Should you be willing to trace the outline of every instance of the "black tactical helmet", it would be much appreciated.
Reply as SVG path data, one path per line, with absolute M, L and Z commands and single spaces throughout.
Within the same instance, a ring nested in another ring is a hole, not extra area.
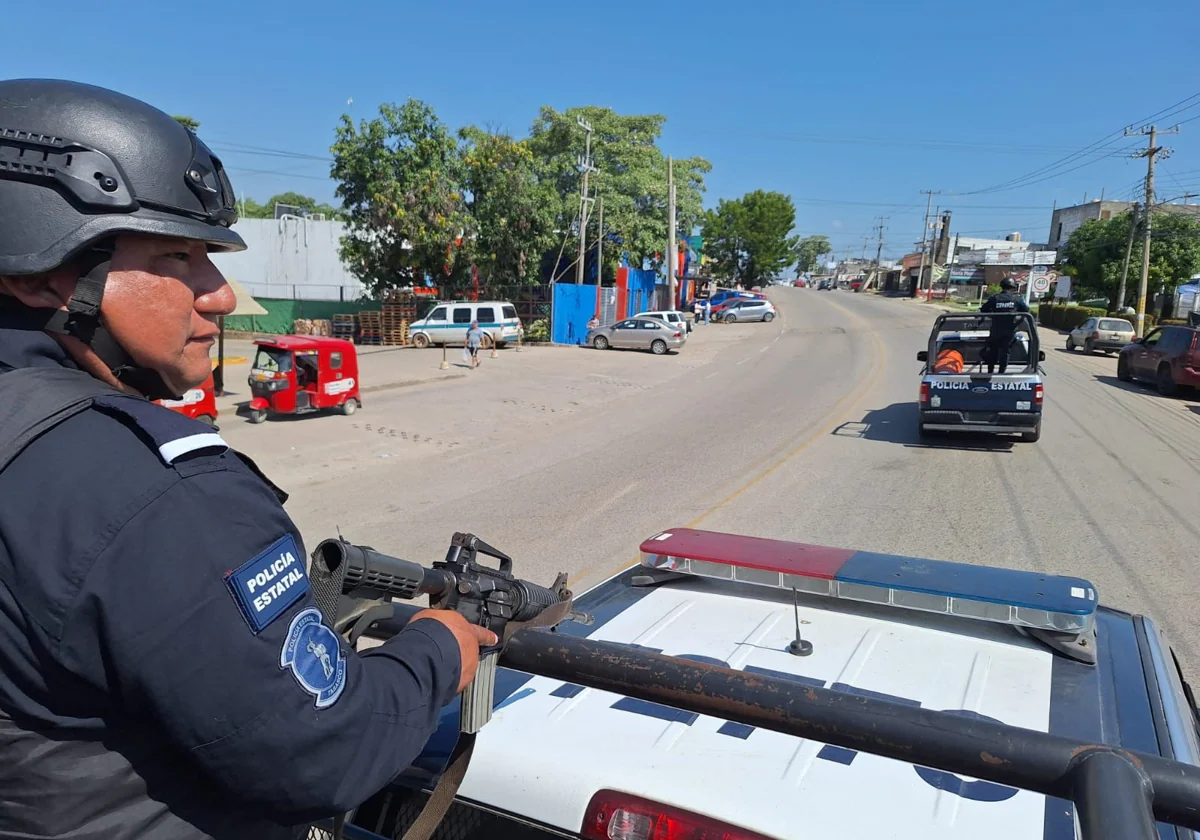
M 1005 277 L 1007 278 L 1002 279 L 1000 283 L 1002 290 L 1007 291 L 1015 291 L 1018 287 L 1016 281 L 1011 278 Z
M 241 251 L 247 245 L 230 227 L 237 221 L 233 191 L 221 164 L 204 143 L 171 116 L 136 99 L 102 88 L 69 81 L 24 79 L 0 81 L 0 275 L 37 274 L 77 261 L 81 277 L 67 312 L 24 311 L 26 327 L 73 335 L 91 346 L 117 376 L 154 400 L 168 395 L 157 374 L 136 367 L 103 326 L 99 314 L 113 241 L 121 233 L 153 234 L 205 242 L 213 252 Z
M 122 232 L 165 235 L 208 242 L 212 251 L 239 251 L 246 247 L 240 236 L 229 228 L 237 219 L 233 191 L 220 163 L 203 142 L 169 115 L 135 99 L 109 90 L 74 82 L 51 80 L 0 80 L 0 275 L 35 274 L 56 268 L 92 244 Z

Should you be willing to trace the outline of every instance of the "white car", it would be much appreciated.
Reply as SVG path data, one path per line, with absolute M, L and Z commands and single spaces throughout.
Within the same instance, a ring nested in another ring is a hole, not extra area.
M 1077 803 L 935 766 L 968 767 L 1002 780 L 1019 765 L 1036 772 L 1073 774 L 1078 755 L 1105 743 L 1140 752 L 1148 772 L 1192 774 L 1200 751 L 1189 689 L 1165 637 L 1150 618 L 1103 608 L 1094 585 L 1080 578 L 841 549 L 683 528 L 662 532 L 641 543 L 641 562 L 575 598 L 575 608 L 593 617 L 590 625 L 565 622 L 528 645 L 527 667 L 536 672 L 539 655 L 556 660 L 561 680 L 501 667 L 495 676 L 495 714 L 479 734 L 468 771 L 438 836 L 478 840 L 505 838 L 812 840 L 863 838 L 1006 840 L 1074 838 L 1084 795 L 1070 781 L 1040 783 L 1072 795 Z M 439 728 L 416 763 L 351 818 L 357 837 L 402 836 L 424 803 L 458 736 L 458 703 L 445 708 Z M 1099 787 L 1090 807 L 1100 810 L 1118 800 L 1131 810 L 1150 795 L 1135 778 L 1124 787 Z M 756 727 L 719 712 L 721 697 L 752 706 Z M 666 705 L 568 681 L 567 674 L 659 698 Z M 709 700 L 710 715 L 683 710 Z M 728 679 L 729 669 L 746 674 L 744 684 Z M 583 642 L 609 644 L 591 653 Z
M 638 313 L 632 317 L 639 318 L 653 318 L 664 321 L 673 326 L 687 332 L 692 331 L 692 324 L 687 318 L 685 312 L 674 310 L 659 310 L 655 311 L 647 311 Z

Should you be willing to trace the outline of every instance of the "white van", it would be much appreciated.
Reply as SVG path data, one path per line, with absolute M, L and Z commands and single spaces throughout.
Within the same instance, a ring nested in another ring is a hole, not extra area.
M 516 341 L 522 326 L 514 306 L 510 302 L 496 301 L 438 303 L 425 317 L 409 324 L 409 339 L 418 349 L 438 344 L 465 345 L 467 331 L 472 321 L 478 321 L 479 328 L 484 331 L 483 347 L 491 347 L 494 341 L 500 348 L 510 341 Z

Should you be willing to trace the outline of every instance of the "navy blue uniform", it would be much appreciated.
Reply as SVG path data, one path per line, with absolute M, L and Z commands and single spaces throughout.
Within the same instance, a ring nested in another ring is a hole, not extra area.
M 988 341 L 985 347 L 985 359 L 988 363 L 988 372 L 992 373 L 998 363 L 1000 373 L 1004 374 L 1007 368 L 1010 349 L 1015 332 L 1015 319 L 1011 316 L 1019 312 L 1029 313 L 1030 309 L 1024 299 L 1016 294 L 1006 291 L 989 297 L 981 307 L 979 312 L 993 314 Z
M 440 708 L 454 697 L 460 674 L 459 649 L 451 632 L 437 621 L 417 621 L 388 643 L 360 655 L 351 650 L 322 621 L 309 588 L 303 543 L 273 487 L 209 427 L 137 397 L 107 397 L 33 441 L 0 475 L 0 823 L 0 837 L 252 837 L 258 839 L 293 836 L 292 826 L 351 809 L 391 781 L 414 759 L 435 728 Z M 73 366 L 54 341 L 41 333 L 7 329 L 0 309 L 0 371 L 38 365 Z

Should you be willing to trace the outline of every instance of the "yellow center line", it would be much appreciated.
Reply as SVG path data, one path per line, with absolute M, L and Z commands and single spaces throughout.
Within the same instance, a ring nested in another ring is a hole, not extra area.
M 748 480 L 696 518 L 682 527 L 695 528 L 710 516 L 777 471 L 838 425 L 847 411 L 856 405 L 874 388 L 886 369 L 887 356 L 882 343 L 875 331 L 867 329 L 872 341 L 874 354 L 877 364 L 873 365 L 874 371 L 860 386 L 842 397 L 824 414 L 822 418 L 831 418 L 827 423 L 806 437 L 772 465 Z M 630 560 L 605 574 L 600 580 L 607 580 L 640 562 L 640 552 Z M 862 317 L 827 299 L 827 304 L 839 310 L 851 320 L 868 327 Z M 581 577 L 597 567 L 593 564 L 569 577 L 568 583 L 577 583 Z M 772 457 L 768 456 L 754 465 L 751 472 L 758 470 Z

